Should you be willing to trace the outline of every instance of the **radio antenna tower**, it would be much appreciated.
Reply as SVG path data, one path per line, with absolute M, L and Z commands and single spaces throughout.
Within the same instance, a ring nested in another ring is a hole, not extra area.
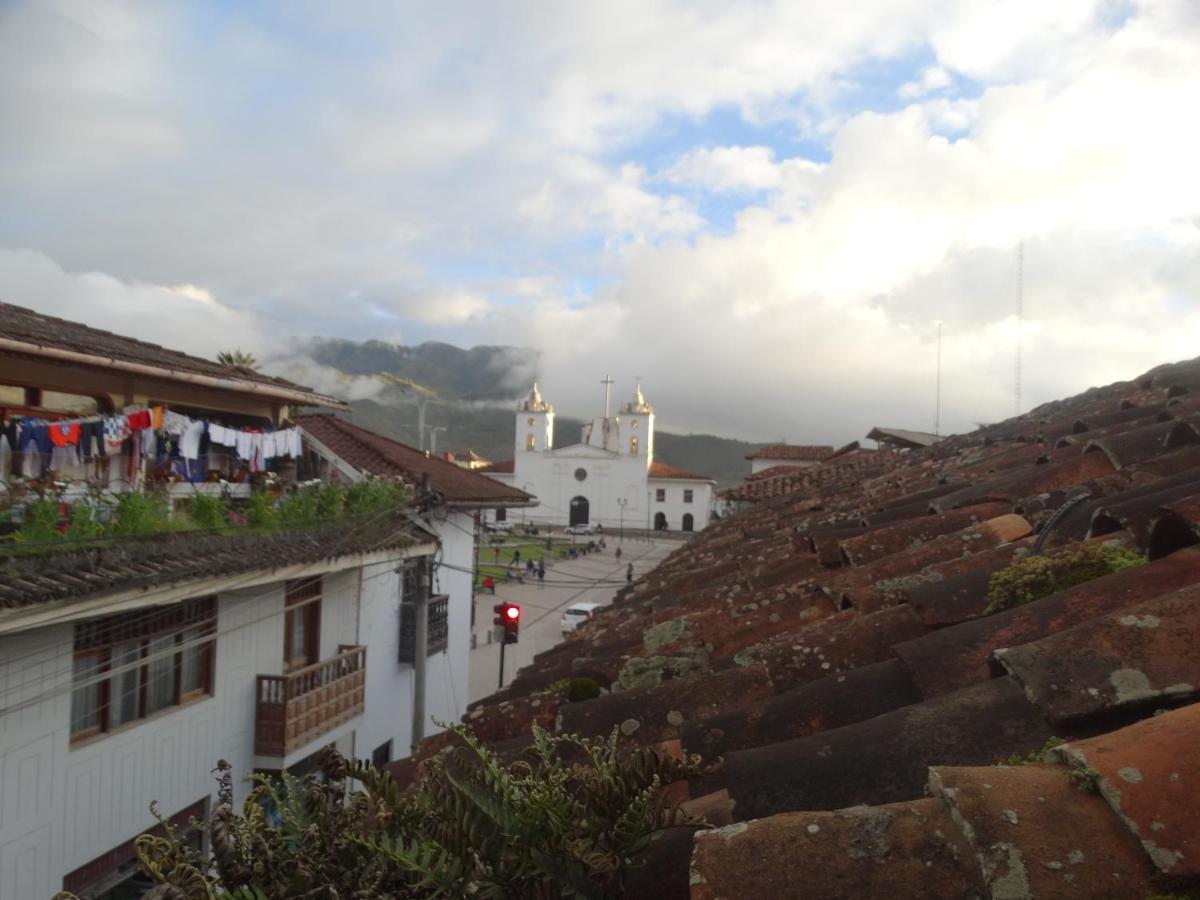
M 1016 294 L 1015 298 L 1016 310 L 1015 382 L 1015 414 L 1020 416 L 1022 409 L 1022 352 L 1023 322 L 1023 289 L 1024 243 L 1023 238 L 1017 244 Z

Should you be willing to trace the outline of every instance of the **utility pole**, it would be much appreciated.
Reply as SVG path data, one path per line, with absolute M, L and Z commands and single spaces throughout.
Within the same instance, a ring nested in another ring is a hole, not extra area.
M 419 449 L 423 451 L 425 448 L 425 435 L 426 427 L 425 423 L 426 409 L 429 397 L 418 397 L 417 401 L 418 409 L 418 439 Z
M 627 498 L 622 497 L 617 499 L 617 501 L 620 511 L 619 535 L 618 540 L 619 544 L 623 542 L 623 515 L 627 502 Z
M 415 756 L 424 734 L 426 670 L 428 635 L 428 602 L 430 587 L 429 557 L 420 557 L 417 561 L 416 595 L 413 599 L 412 609 L 415 616 L 414 667 L 414 688 L 411 753 Z M 404 582 L 401 578 L 401 591 Z

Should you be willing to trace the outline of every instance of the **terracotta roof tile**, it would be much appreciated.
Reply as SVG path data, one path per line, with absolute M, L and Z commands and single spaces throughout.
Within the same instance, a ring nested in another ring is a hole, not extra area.
M 834 450 L 833 446 L 819 445 L 794 445 L 782 443 L 777 443 L 764 446 L 756 449 L 745 455 L 746 460 L 762 459 L 808 461 L 820 461 L 833 454 Z
M 1200 583 L 1083 623 L 1030 644 L 994 650 L 993 656 L 1021 685 L 1051 723 L 1068 725 L 1131 707 L 1154 707 L 1195 700 L 1200 694 L 1200 654 L 1194 651 L 1200 644 Z
M 1122 729 L 1058 748 L 1058 756 L 1100 772 L 1100 793 L 1160 870 L 1174 876 L 1200 877 L 1200 752 L 1200 703 L 1164 713 Z
M 871 808 L 857 807 L 830 812 L 787 813 L 697 834 L 690 868 L 693 900 L 738 900 L 742 898 L 824 897 L 828 898 L 921 897 L 930 900 L 957 900 L 982 896 L 982 887 L 970 849 L 945 807 L 939 800 L 926 799 Z
M 515 460 L 508 460 L 498 461 L 485 466 L 481 467 L 475 471 L 480 473 L 511 474 L 515 471 Z
M 1101 897 L 1145 898 L 1153 895 L 1152 870 L 1146 858 L 1099 797 L 1081 792 L 1071 783 L 1065 766 L 1043 764 L 978 768 L 933 767 L 928 778 L 934 798 L 944 801 L 972 847 L 991 897 L 1052 897 L 1058 900 L 1090 900 Z
M 328 413 L 300 416 L 297 421 L 305 431 L 355 469 L 371 475 L 400 477 L 411 484 L 418 485 L 426 474 L 430 477 L 433 489 L 450 502 L 466 503 L 477 502 L 486 506 L 502 506 L 507 503 L 522 504 L 532 500 L 530 495 L 480 474 L 369 431 Z
M 705 481 L 713 481 L 708 476 L 700 475 L 680 468 L 656 461 L 652 461 L 647 476 L 652 479 L 671 479 Z

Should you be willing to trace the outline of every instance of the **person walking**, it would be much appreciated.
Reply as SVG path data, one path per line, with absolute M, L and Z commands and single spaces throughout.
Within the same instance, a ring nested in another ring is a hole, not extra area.
M 538 590 L 542 590 L 544 588 L 545 568 L 544 561 L 539 561 L 537 567 Z
M 627 584 L 632 584 L 633 578 L 633 563 L 631 562 L 627 565 L 626 576 Z

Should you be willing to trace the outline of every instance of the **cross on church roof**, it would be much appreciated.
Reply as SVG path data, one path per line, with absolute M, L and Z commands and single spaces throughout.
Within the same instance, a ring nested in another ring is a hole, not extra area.
M 610 417 L 610 404 L 611 386 L 616 383 L 611 379 L 610 375 L 606 374 L 605 379 L 601 381 L 605 388 L 605 397 L 604 416 L 606 419 Z

